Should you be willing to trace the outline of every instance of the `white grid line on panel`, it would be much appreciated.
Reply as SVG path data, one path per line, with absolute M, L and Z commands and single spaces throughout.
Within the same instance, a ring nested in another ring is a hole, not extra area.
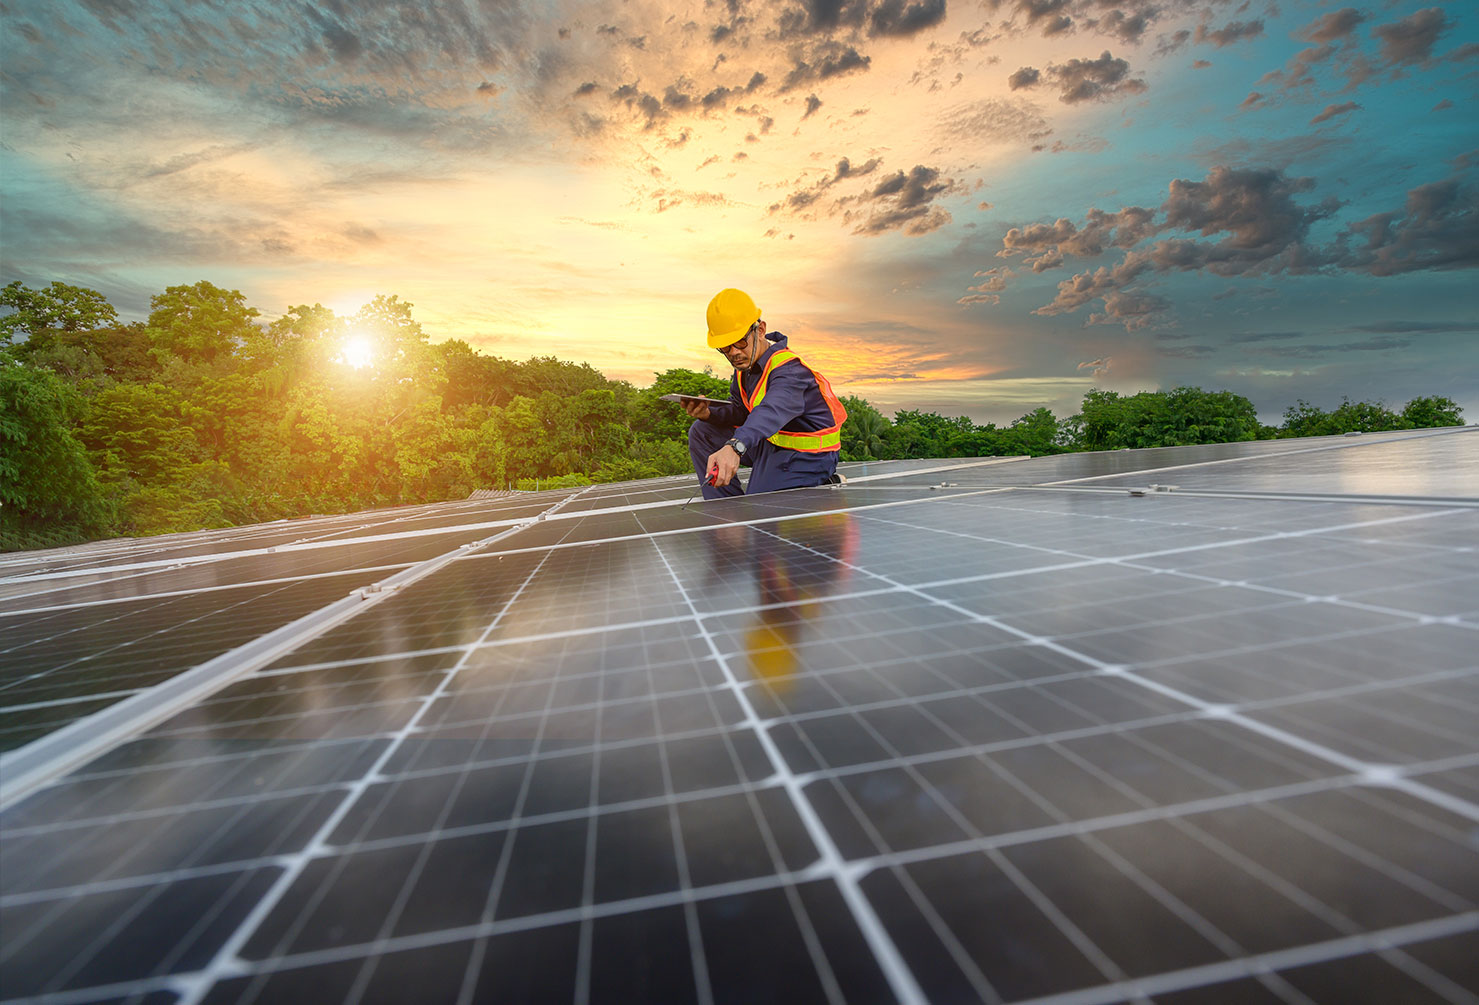
M 60 773 L 116 746 L 121 741 L 271 660 L 290 646 L 297 646 L 362 613 L 397 589 L 408 585 L 442 568 L 468 547 L 482 547 L 520 528 L 515 528 L 421 562 L 378 584 L 381 591 L 373 594 L 357 591 L 171 677 L 124 700 L 71 723 L 24 746 L 0 755 L 0 762 L 8 771 L 0 792 L 0 805 L 8 805 L 55 780 Z M 578 494 L 561 499 L 546 512 L 554 512 Z M 543 519 L 544 514 L 519 526 Z
M 1180 818 L 1167 818 L 1176 826 L 1238 865 L 1246 872 L 1257 877 L 1318 916 L 1323 917 L 1338 929 L 1353 934 L 1359 932 L 1359 925 L 1325 906 L 1317 899 L 1270 872 L 1261 865 L 1210 837 Z M 1311 824 L 1304 824 L 1300 829 L 1342 852 L 1451 910 L 1461 910 L 1469 905 L 1465 899 L 1455 896 L 1399 867 L 1391 866 L 1379 858 Z M 997 851 L 993 842 L 984 848 L 996 863 L 1013 877 L 1013 881 L 1075 946 L 1110 978 L 1124 976 L 1105 969 L 1113 966 L 1109 959 L 1074 925 L 1032 887 Z M 1381 784 L 1403 789 L 1416 797 L 1452 810 L 1456 808 L 1462 813 L 1463 802 L 1421 785 L 1406 787 L 1399 785 L 1389 767 L 1367 765 L 1356 769 L 1354 778 L 1358 784 L 1373 784 L 1379 778 Z M 1105 783 L 1148 808 L 1153 808 L 1153 802 L 1074 753 L 1050 744 L 1057 750 L 1100 778 Z M 1360 764 L 1333 751 L 1310 744 L 1290 734 L 1272 735 L 1270 729 L 1263 729 L 1264 735 L 1336 763 L 1345 762 L 1346 766 Z M 873 830 L 867 814 L 858 808 L 847 791 L 839 787 L 838 793 L 850 807 L 855 818 L 869 833 L 875 844 L 882 848 L 881 837 Z M 918 907 L 929 916 L 933 915 L 926 907 L 926 898 L 917 894 L 911 878 L 901 870 L 894 869 L 896 878 L 903 883 Z M 1445 980 L 1403 954 L 1393 954 L 1392 962 L 1405 970 L 1428 973 L 1439 980 Z M 969 834 L 976 829 L 958 813 L 952 813 L 948 801 L 936 799 L 951 817 Z M 866 729 L 891 753 L 898 754 L 863 718 L 858 717 Z M 1277 808 L 1270 808 L 1261 802 L 1260 807 L 1285 819 L 1298 819 Z M 1168 689 L 1152 688 L 1178 700 L 1187 701 L 1189 697 Z M 1220 707 L 1215 717 L 1236 721 L 1240 717 Z M 833 561 L 842 562 L 795 541 L 789 543 Z M 927 849 L 927 857 L 936 859 L 947 846 L 938 846 Z M 927 782 L 915 776 L 917 782 L 926 793 L 934 794 Z M 1134 680 L 1135 676 L 1118 667 L 1113 669 L 1117 675 Z M 843 562 L 851 567 L 877 578 L 885 578 L 853 564 Z M 975 981 L 974 968 L 961 967 L 969 980 Z M 1064 653 L 1087 661 L 1089 657 L 1066 649 Z M 984 617 L 963 608 L 954 608 L 974 618 Z M 896 756 L 885 763 L 900 766 Z M 992 767 L 999 775 L 1004 772 L 994 763 Z M 1017 786 L 1025 794 L 1031 795 L 1030 790 Z M 1094 661 L 1101 669 L 1106 669 L 1104 664 Z M 1192 699 L 1191 704 L 1207 705 Z M 1464 815 L 1475 819 L 1472 811 Z M 936 602 L 955 607 L 947 601 Z M 1051 644 L 1045 638 L 1039 644 Z M 948 950 L 951 940 L 944 940 Z M 1053 814 L 1057 810 L 1044 806 Z
M 204 968 L 192 975 L 177 975 L 170 985 L 181 997 L 181 1005 L 196 1005 L 216 981 L 251 970 L 251 965 L 239 955 L 247 940 L 278 903 L 321 848 L 371 782 L 436 698 L 444 692 L 456 672 L 448 671 L 435 691 L 421 699 L 421 706 L 389 743 L 371 768 L 362 778 L 351 784 L 344 798 L 299 852 L 287 857 L 288 863 L 271 887 L 240 923 Z M 490 633 L 539 570 L 537 566 L 497 613 L 485 631 Z M 305 922 L 311 913 L 311 906 L 301 914 L 300 923 Z
M 1386 784 L 1475 821 L 1479 821 L 1479 806 L 1410 779 L 1392 777 L 1391 766 L 1363 761 L 1240 713 L 1223 704 L 1211 703 L 1143 676 L 1121 665 L 1111 664 L 1047 638 L 1015 628 L 998 618 L 978 613 L 958 604 L 929 594 L 925 588 L 908 585 L 790 541 L 794 545 L 844 565 L 953 611 L 971 620 L 981 622 L 1085 664 L 1109 676 L 1130 682 L 1196 709 L 1209 717 L 1226 720 L 1350 771 L 1364 774 L 1374 785 Z M 1274 539 L 1308 535 L 1316 530 L 1269 535 Z M 1382 523 L 1421 518 L 1441 512 L 1376 521 Z
M 692 615 L 695 624 L 724 673 L 729 687 L 745 714 L 745 721 L 756 734 L 783 784 L 808 833 L 826 865 L 827 871 L 834 880 L 895 995 L 903 1005 L 925 1002 L 925 998 L 912 973 L 858 884 L 858 875 L 846 863 L 796 779 L 791 775 L 784 759 L 704 623 L 704 619 L 655 539 L 653 545 Z
M 1479 911 L 1461 914 L 1216 963 L 1134 979 L 1119 983 L 1019 1001 L 1014 1005 L 1112 1005 L 1140 995 L 1157 995 L 1204 987 L 1242 978 L 1256 978 L 1262 975 L 1404 946 L 1447 936 L 1465 934 L 1479 930 Z M 1465 993 L 1465 997 L 1455 997 L 1455 1001 L 1473 1001 L 1473 996 Z
M 330 571 L 264 579 L 256 579 L 239 582 L 174 590 L 151 592 L 136 596 L 114 597 L 45 606 L 0 610 L 0 618 L 22 615 L 33 616 L 37 614 L 106 606 L 140 601 L 146 599 L 166 599 L 175 597 L 220 592 L 250 587 L 289 584 L 360 573 L 368 574 L 401 571 L 415 563 L 395 563 L 381 565 L 347 568 Z M 92 586 L 112 586 L 118 581 L 110 580 L 104 583 L 62 587 L 49 592 L 82 589 Z
M 996 693 L 1102 676 L 1099 670 L 1091 670 L 1009 681 L 855 704 L 840 708 L 788 713 L 776 721 L 803 723 L 842 715 L 914 707 L 921 702 L 961 697 L 981 697 Z M 991 753 L 1024 747 L 1047 741 L 1063 741 L 1205 718 L 1203 710 L 1188 709 L 1178 712 L 978 744 L 967 744 L 945 751 L 916 754 L 899 759 L 901 763 L 926 763 L 964 753 Z M 1227 703 L 1219 708 L 1242 712 L 1288 707 L 1349 695 L 1373 693 L 1474 676 L 1478 670 L 1469 668 L 1433 672 L 1402 679 L 1375 681 L 1263 699 Z M 576 746 L 554 752 L 470 761 L 456 766 L 406 770 L 389 777 L 399 780 L 433 777 L 474 768 L 485 768 L 592 752 L 596 748 Z M 79 817 L 53 824 L 5 829 L 6 837 L 21 837 L 40 832 L 59 832 L 106 823 L 118 823 L 178 813 L 178 805 L 98 817 Z M 332 783 L 216 800 L 197 800 L 188 805 L 200 809 L 341 789 L 345 782 Z M 1386 768 L 1404 775 L 1434 770 L 1432 760 Z M 876 769 L 892 760 L 834 768 L 831 773 L 845 774 Z M 667 740 L 716 735 L 714 730 L 703 729 L 655 736 Z M 135 777 L 134 769 L 120 769 L 76 778 Z M 662 697 L 690 697 L 708 692 L 706 688 L 692 688 L 660 693 Z M 540 712 L 513 716 L 481 718 L 473 721 L 505 722 L 541 716 Z M 645 745 L 653 740 L 643 738 L 612 742 L 611 748 Z M 596 710 L 599 702 L 560 707 L 562 712 Z M 639 704 L 652 699 L 645 696 L 612 700 L 608 705 Z M 385 702 L 341 707 L 341 711 L 393 705 L 400 702 Z M 208 760 L 215 761 L 256 756 L 255 754 L 223 755 Z M 373 734 L 340 742 L 388 737 L 393 734 Z M 822 683 L 829 673 L 820 671 L 810 675 Z M 864 666 L 886 666 L 901 659 Z M 256 718 L 233 725 L 269 720 Z M 451 722 L 439 724 L 437 728 L 457 725 Z M 1469 763 L 1461 757 L 1454 764 Z

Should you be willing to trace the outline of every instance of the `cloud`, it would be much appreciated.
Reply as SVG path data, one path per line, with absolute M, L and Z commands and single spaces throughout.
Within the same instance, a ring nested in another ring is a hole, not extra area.
M 975 304 L 1000 304 L 1000 293 L 1006 289 L 1007 280 L 1016 275 L 1009 267 L 997 267 L 975 273 L 975 278 L 984 280 L 977 285 L 968 287 L 966 295 L 957 300 L 958 304 L 966 305 Z
M 1033 87 L 1040 82 L 1042 74 L 1038 69 L 1031 67 L 1022 67 L 1008 78 L 1008 84 L 1011 90 L 1016 90 Z
M 1091 377 L 1097 378 L 1108 372 L 1111 366 L 1112 357 L 1106 356 L 1094 360 L 1081 362 L 1077 364 L 1076 369 L 1080 371 L 1087 369 L 1091 371 Z
M 1256 38 L 1264 34 L 1264 22 L 1259 19 L 1245 22 L 1233 21 L 1218 29 L 1208 30 L 1205 23 L 1197 26 L 1194 37 L 1196 43 L 1208 43 L 1219 49 L 1240 41 Z
M 1402 212 L 1379 213 L 1347 225 L 1331 243 L 1321 246 L 1309 240 L 1313 225 L 1334 216 L 1342 204 L 1337 200 L 1301 201 L 1316 187 L 1312 178 L 1288 177 L 1280 170 L 1214 167 L 1203 181 L 1173 180 L 1163 203 L 1158 208 L 1125 207 L 1114 214 L 1091 208 L 1082 227 L 1067 219 L 1009 228 L 997 257 L 1019 257 L 1037 273 L 1057 266 L 1070 257 L 1096 258 L 1112 248 L 1126 251 L 1120 262 L 1085 271 L 1060 282 L 1053 300 L 1033 313 L 1050 316 L 1074 311 L 1101 300 L 1105 311 L 1090 316 L 1089 323 L 1122 323 L 1129 331 L 1154 321 L 1170 304 L 1140 286 L 1166 273 L 1199 272 L 1223 277 L 1343 271 L 1385 276 L 1409 272 L 1479 267 L 1479 187 L 1468 178 L 1479 166 L 1461 157 L 1457 176 L 1411 189 Z
M 946 141 L 978 143 L 989 142 L 1037 143 L 1051 135 L 1051 129 L 1039 106 L 1029 100 L 985 99 L 951 108 L 941 115 L 937 127 Z
M 1389 321 L 1349 326 L 1354 330 L 1372 333 L 1391 334 L 1447 333 L 1458 332 L 1467 333 L 1479 331 L 1479 320 L 1464 322 L 1425 322 L 1393 320 Z
M 1410 340 L 1391 336 L 1383 336 L 1362 342 L 1271 347 L 1261 350 L 1262 354 L 1286 358 L 1315 358 L 1326 355 L 1370 351 L 1381 351 L 1406 348 L 1410 346 Z
M 1155 350 L 1160 356 L 1199 359 L 1213 354 L 1218 350 L 1213 346 L 1196 344 L 1198 345 L 1157 346 Z
M 917 165 L 908 172 L 900 171 L 887 177 L 856 199 L 860 204 L 873 204 L 853 232 L 857 234 L 874 235 L 897 229 L 915 237 L 930 232 L 949 222 L 951 218 L 948 212 L 931 204 L 940 196 L 955 191 L 957 187 L 953 180 L 941 177 L 938 169 Z M 857 215 L 849 211 L 847 216 L 850 221 Z
M 781 93 L 791 91 L 803 85 L 855 72 L 865 72 L 871 64 L 871 57 L 859 53 L 855 47 L 838 45 L 829 43 L 809 59 L 798 57 L 778 88 Z
M 782 202 L 773 204 L 768 208 L 771 213 L 786 211 L 794 213 L 810 208 L 832 187 L 843 181 L 867 176 L 871 174 L 881 165 L 880 158 L 872 158 L 858 166 L 854 166 L 849 158 L 845 157 L 838 161 L 833 173 L 823 178 L 808 188 L 800 189 L 789 194 Z M 831 207 L 834 211 L 840 208 L 842 202 L 836 202 Z
M 1418 11 L 1406 18 L 1390 24 L 1377 26 L 1372 32 L 1381 41 L 1381 55 L 1384 62 L 1390 66 L 1426 63 L 1431 60 L 1433 47 L 1441 36 L 1452 27 L 1439 6 Z
M 911 4 L 904 0 L 884 0 L 874 8 L 869 17 L 869 34 L 873 36 L 896 37 L 909 37 L 944 20 L 946 13 L 946 0 L 920 0 Z
M 1303 337 L 1306 333 L 1299 331 L 1264 331 L 1228 335 L 1225 340 L 1230 343 L 1237 344 L 1253 343 L 1268 341 L 1281 341 Z
M 808 118 L 813 114 L 821 107 L 822 103 L 820 99 L 814 94 L 810 94 L 805 101 L 805 110 L 801 118 L 804 120 Z
M 1301 30 L 1295 33 L 1295 37 L 1310 42 L 1320 44 L 1332 42 L 1348 37 L 1357 27 L 1366 20 L 1366 15 L 1354 8 L 1347 7 L 1321 16 Z
M 1058 98 L 1064 103 L 1073 104 L 1088 101 L 1107 101 L 1125 95 L 1142 93 L 1147 89 L 1144 79 L 1129 77 L 1129 65 L 1126 60 L 1113 57 L 1106 49 L 1097 59 L 1073 59 L 1061 64 L 1050 64 L 1045 72 L 1062 90 Z
M 1362 107 L 1352 100 L 1338 105 L 1334 104 L 1327 105 L 1323 111 L 1319 113 L 1310 120 L 1310 125 L 1316 125 L 1342 115 L 1345 115 Z
M 1375 214 L 1349 226 L 1338 240 L 1344 252 L 1340 257 L 1340 266 L 1380 277 L 1425 270 L 1444 270 L 1479 267 L 1479 184 L 1458 176 L 1410 189 L 1403 211 Z M 1346 250 L 1351 241 L 1363 242 Z

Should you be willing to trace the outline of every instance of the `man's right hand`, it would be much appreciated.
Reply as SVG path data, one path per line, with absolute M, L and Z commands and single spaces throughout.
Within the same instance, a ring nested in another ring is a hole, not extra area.
M 710 408 L 707 402 L 694 399 L 683 399 L 680 403 L 682 407 L 691 417 L 702 420 L 707 420 L 710 415 Z

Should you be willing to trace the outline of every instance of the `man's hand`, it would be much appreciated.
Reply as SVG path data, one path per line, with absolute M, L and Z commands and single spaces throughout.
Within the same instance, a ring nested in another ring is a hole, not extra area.
M 694 399 L 682 399 L 679 404 L 691 417 L 702 420 L 707 420 L 710 415 L 710 407 L 707 402 Z
M 740 457 L 732 448 L 727 445 L 709 456 L 706 463 L 705 470 L 715 474 L 714 485 L 719 486 L 727 485 L 737 474 L 740 464 Z

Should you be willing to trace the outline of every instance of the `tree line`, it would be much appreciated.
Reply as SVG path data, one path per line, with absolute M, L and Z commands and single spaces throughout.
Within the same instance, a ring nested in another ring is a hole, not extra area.
M 170 287 L 153 298 L 147 320 L 125 325 L 101 293 L 57 282 L 35 290 L 13 281 L 0 294 L 0 428 L 0 550 L 59 545 L 119 535 L 145 535 L 467 497 L 474 489 L 578 484 L 687 473 L 686 415 L 659 396 L 674 392 L 726 397 L 729 376 L 677 368 L 658 373 L 648 388 L 609 379 L 591 366 L 545 356 L 517 362 L 479 352 L 462 340 L 430 341 L 404 300 L 381 295 L 349 317 L 317 304 L 295 306 L 265 325 L 241 293 L 205 282 Z M 1462 424 L 1461 410 L 1447 397 L 1422 397 L 1395 412 L 1379 402 L 1346 402 L 1328 413 L 1302 400 L 1287 410 L 1281 427 L 1259 424 L 1252 402 L 1231 392 L 1184 387 L 1126 395 L 1090 389 L 1078 414 L 1059 420 L 1049 408 L 1036 408 L 1006 426 L 915 410 L 896 411 L 891 420 L 861 397 L 844 397 L 843 460 L 1059 453 Z

